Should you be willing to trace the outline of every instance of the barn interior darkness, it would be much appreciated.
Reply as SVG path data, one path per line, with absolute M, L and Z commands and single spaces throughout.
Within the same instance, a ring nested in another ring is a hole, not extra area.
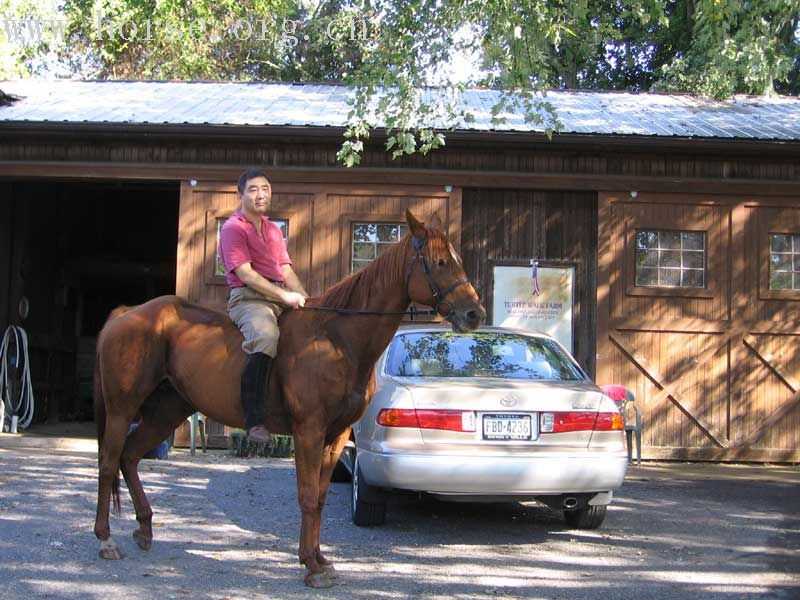
M 156 296 L 175 292 L 179 202 L 179 182 L 0 180 L 0 322 L 4 331 L 9 324 L 22 325 L 30 339 L 29 355 L 36 406 L 34 422 L 78 421 L 92 419 L 92 378 L 96 337 L 109 312 L 116 306 L 138 304 Z M 20 303 L 29 307 L 26 318 L 20 314 Z

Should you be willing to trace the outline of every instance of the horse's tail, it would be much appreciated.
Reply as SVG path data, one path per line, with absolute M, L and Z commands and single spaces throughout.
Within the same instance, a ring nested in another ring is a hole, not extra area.
M 98 466 L 99 468 L 103 454 L 102 450 L 106 423 L 106 413 L 105 398 L 103 392 L 103 386 L 100 353 L 96 351 L 95 360 L 93 387 L 94 413 L 98 443 Z M 114 511 L 118 516 L 121 512 L 120 493 L 119 469 L 117 469 L 112 485 L 112 499 Z M 121 307 L 112 311 L 107 321 L 127 311 L 119 312 Z M 100 336 L 97 337 L 99 342 Z

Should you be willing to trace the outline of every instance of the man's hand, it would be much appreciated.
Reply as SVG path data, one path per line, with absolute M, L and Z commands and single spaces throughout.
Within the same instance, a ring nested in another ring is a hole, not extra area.
M 300 293 L 289 291 L 285 291 L 282 297 L 282 303 L 292 308 L 296 308 L 303 307 L 305 304 L 306 297 Z

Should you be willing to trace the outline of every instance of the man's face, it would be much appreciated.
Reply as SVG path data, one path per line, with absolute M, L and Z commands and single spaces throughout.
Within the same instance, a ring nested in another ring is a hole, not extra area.
M 257 177 L 247 180 L 242 196 L 241 194 L 242 207 L 244 210 L 262 215 L 268 211 L 271 205 L 272 193 L 270 183 L 264 176 Z

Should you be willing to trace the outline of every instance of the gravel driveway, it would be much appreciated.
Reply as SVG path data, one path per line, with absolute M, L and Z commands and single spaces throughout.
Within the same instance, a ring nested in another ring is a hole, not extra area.
M 628 479 L 613 502 L 603 527 L 593 532 L 568 529 L 557 514 L 536 505 L 492 505 L 450 504 L 404 496 L 390 501 L 386 526 L 375 529 L 356 528 L 349 522 L 349 484 L 333 484 L 324 516 L 323 548 L 336 562 L 340 575 L 337 587 L 320 591 L 304 588 L 296 553 L 300 517 L 295 498 L 294 467 L 291 460 L 233 459 L 219 452 L 193 457 L 178 450 L 166 462 L 144 461 L 141 474 L 154 508 L 155 540 L 151 553 L 140 552 L 129 535 L 136 526 L 130 501 L 125 497 L 122 518 L 112 518 L 112 531 L 127 557 L 119 562 L 100 561 L 92 531 L 95 505 L 96 458 L 91 454 L 4 447 L 0 438 L 0 598 L 99 598 L 114 600 L 125 598 L 292 598 L 395 599 L 403 598 L 682 599 L 800 598 L 800 468 L 786 467 L 653 464 L 629 470 Z

